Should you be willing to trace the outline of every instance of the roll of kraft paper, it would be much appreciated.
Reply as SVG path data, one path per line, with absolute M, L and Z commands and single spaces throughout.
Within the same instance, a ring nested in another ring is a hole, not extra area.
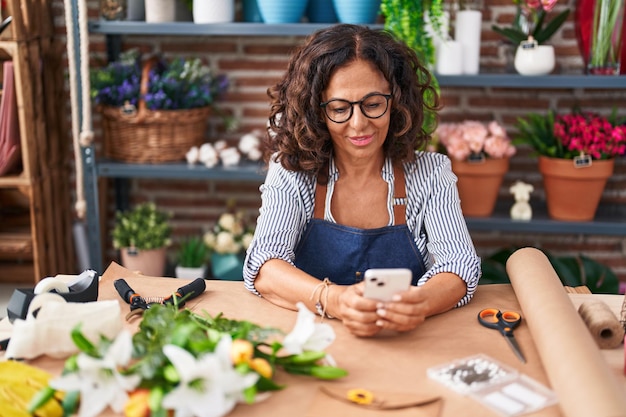
M 528 326 L 553 390 L 557 393 L 561 410 L 566 417 L 609 417 L 626 416 L 626 396 L 608 367 L 601 353 L 564 289 L 560 280 L 544 253 L 534 248 L 522 248 L 513 253 L 507 261 L 506 269 L 517 298 L 520 304 L 525 321 Z
M 582 303 L 579 307 L 578 311 L 580 315 L 600 349 L 614 349 L 621 345 L 624 338 L 624 330 L 621 324 L 615 315 L 611 310 L 607 304 L 599 300 L 590 300 Z

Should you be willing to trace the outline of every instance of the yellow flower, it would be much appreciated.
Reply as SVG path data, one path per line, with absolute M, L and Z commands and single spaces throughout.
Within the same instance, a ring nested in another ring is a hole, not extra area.
M 273 374 L 273 370 L 270 364 L 266 359 L 262 358 L 253 358 L 250 362 L 250 367 L 260 375 L 265 378 L 271 379 Z
M 124 407 L 124 415 L 127 417 L 149 417 L 150 415 L 149 401 L 150 391 L 147 389 L 138 389 L 130 393 L 128 400 Z
M 374 399 L 374 396 L 372 392 L 361 388 L 356 389 L 352 389 L 347 392 L 347 396 L 348 400 L 358 404 L 365 405 L 371 405 Z
M 248 363 L 252 358 L 254 349 L 252 344 L 249 341 L 241 339 L 236 339 L 232 341 L 231 352 L 231 359 L 234 365 L 238 365 L 242 363 Z

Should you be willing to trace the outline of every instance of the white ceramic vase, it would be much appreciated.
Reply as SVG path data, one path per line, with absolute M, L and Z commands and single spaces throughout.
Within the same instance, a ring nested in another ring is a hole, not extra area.
M 554 47 L 551 45 L 535 45 L 532 47 L 527 47 L 523 44 L 517 47 L 514 61 L 514 65 L 517 72 L 522 75 L 530 76 L 547 75 L 555 68 L 555 58 Z
M 182 21 L 192 21 L 191 12 L 186 4 L 183 0 L 145 0 L 145 21 L 151 23 L 156 23 Z
M 203 23 L 221 23 L 234 21 L 235 7 L 235 0 L 193 0 L 193 19 L 194 23 L 202 24 Z
M 176 0 L 145 0 L 145 16 L 146 22 L 152 23 L 169 22 L 175 21 L 176 17 Z

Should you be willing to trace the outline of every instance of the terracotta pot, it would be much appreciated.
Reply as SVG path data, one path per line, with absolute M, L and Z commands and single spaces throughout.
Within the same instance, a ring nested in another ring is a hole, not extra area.
M 504 176 L 509 168 L 509 158 L 503 158 L 501 159 L 486 159 L 482 161 L 472 162 L 452 160 L 452 168 L 458 179 L 457 186 L 461 202 L 461 207 L 464 215 L 470 217 L 489 217 L 493 212 Z
M 144 275 L 158 277 L 164 276 L 166 260 L 166 248 L 162 248 L 150 250 L 140 250 L 128 248 L 121 248 L 121 260 L 123 266 L 132 271 L 137 271 Z
M 608 178 L 612 175 L 614 167 L 614 160 L 594 160 L 590 166 L 584 167 L 575 167 L 573 160 L 539 156 L 539 170 L 543 176 L 543 181 L 546 198 L 548 213 L 552 219 L 570 221 L 591 221 L 594 217 Z

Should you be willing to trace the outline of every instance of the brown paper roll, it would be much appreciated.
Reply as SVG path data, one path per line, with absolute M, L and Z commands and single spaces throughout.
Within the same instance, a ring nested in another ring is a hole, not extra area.
M 610 349 L 617 348 L 622 342 L 624 338 L 624 329 L 613 312 L 612 312 L 607 304 L 599 300 L 584 301 L 579 307 L 578 311 L 581 317 L 588 328 L 593 338 L 601 349 Z
M 615 379 L 596 344 L 566 293 L 558 276 L 543 252 L 533 248 L 524 248 L 516 251 L 507 261 L 506 269 L 522 310 L 522 314 L 528 326 L 552 387 L 559 397 L 559 406 L 566 417 L 609 417 L 626 416 L 626 397 Z

